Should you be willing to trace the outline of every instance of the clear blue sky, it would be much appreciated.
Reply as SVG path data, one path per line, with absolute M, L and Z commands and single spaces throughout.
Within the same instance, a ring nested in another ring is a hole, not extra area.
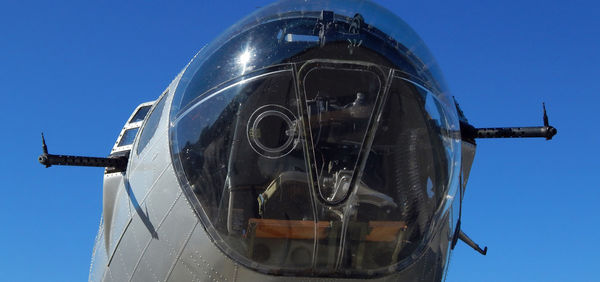
M 482 257 L 460 242 L 451 259 L 448 281 L 598 281 L 600 224 L 598 217 L 600 136 L 597 111 L 600 104 L 600 4 L 596 1 L 383 1 L 377 1 L 400 16 L 421 35 L 440 64 L 452 92 L 457 98 L 471 123 L 479 127 L 534 125 L 542 123 L 541 102 L 546 102 L 551 123 L 559 129 L 555 140 L 480 140 L 463 210 L 463 229 L 480 244 L 489 246 L 488 256 Z M 193 4 L 176 1 L 25 1 L 2 0 L 0 8 L 1 159 L 2 196 L 0 200 L 0 281 L 82 281 L 87 279 L 93 243 L 101 214 L 102 192 L 102 169 L 65 167 L 44 168 L 35 160 L 41 152 L 40 132 L 45 131 L 51 153 L 107 156 L 122 126 L 137 104 L 155 99 L 200 48 L 236 21 L 269 1 L 197 1 Z

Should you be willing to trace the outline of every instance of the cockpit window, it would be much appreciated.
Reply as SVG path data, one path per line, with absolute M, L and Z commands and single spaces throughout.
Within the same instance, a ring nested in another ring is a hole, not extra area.
M 129 122 L 129 123 L 133 123 L 143 121 L 145 118 L 151 107 L 151 105 L 146 106 L 140 107 L 136 113 Z
M 118 147 L 129 145 L 133 144 L 134 141 L 137 133 L 139 129 L 139 127 L 135 127 L 137 128 L 132 128 L 128 129 L 124 132 L 118 145 Z

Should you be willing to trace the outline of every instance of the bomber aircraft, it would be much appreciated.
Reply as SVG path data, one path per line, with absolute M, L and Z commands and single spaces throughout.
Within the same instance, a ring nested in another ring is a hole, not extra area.
M 38 160 L 44 165 L 105 166 L 103 189 L 103 213 L 92 256 L 89 281 L 326 281 L 439 281 L 445 278 L 449 255 L 459 239 L 485 256 L 488 247 L 482 249 L 466 235 L 461 224 L 461 206 L 475 153 L 477 138 L 540 137 L 551 139 L 557 132 L 544 113 L 543 127 L 477 128 L 471 125 L 447 89 L 436 61 L 416 33 L 393 13 L 370 1 L 344 0 L 287 0 L 261 8 L 235 24 L 214 41 L 201 49 L 155 101 L 140 104 L 126 121 L 108 157 L 100 158 L 49 154 L 43 135 L 43 153 Z

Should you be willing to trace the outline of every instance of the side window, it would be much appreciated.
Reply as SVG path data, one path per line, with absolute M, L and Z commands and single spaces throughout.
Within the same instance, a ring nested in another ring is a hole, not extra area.
M 139 105 L 134 111 L 130 117 L 121 130 L 120 134 L 115 143 L 111 151 L 111 154 L 122 152 L 128 152 L 130 151 L 140 127 L 142 124 L 154 102 L 147 102 Z
M 137 112 L 132 118 L 129 122 L 129 123 L 133 123 L 143 121 L 145 118 L 151 107 L 151 105 L 149 105 L 147 106 L 141 107 Z
M 142 129 L 141 136 L 140 134 L 139 140 L 136 151 L 138 155 L 142 152 L 149 142 L 152 137 L 154 136 L 162 115 L 165 103 L 165 98 L 168 93 L 164 93 L 156 105 L 153 109 L 148 118 Z
M 138 131 L 139 127 L 134 127 L 136 128 L 131 128 L 126 130 L 122 136 L 120 142 L 118 143 L 118 147 L 126 146 L 128 145 L 132 145 L 135 139 L 135 137 Z

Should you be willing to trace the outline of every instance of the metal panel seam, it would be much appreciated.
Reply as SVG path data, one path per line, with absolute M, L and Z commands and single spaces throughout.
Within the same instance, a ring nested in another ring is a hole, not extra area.
M 140 203 L 140 204 L 144 204 L 150 193 L 155 189 L 157 182 L 161 179 L 163 175 L 166 171 L 169 168 L 170 164 L 167 164 L 151 185 L 149 191 L 145 194 Z
M 168 281 L 168 280 L 178 261 L 190 240 L 195 230 L 199 223 L 197 220 L 194 226 L 190 232 L 186 235 L 186 239 L 184 243 L 182 245 L 176 257 L 176 258 L 172 264 L 164 280 L 162 281 Z
M 149 246 L 153 239 L 152 236 L 148 241 L 142 252 L 139 257 L 133 269 L 132 274 L 128 281 L 131 281 L 140 263 L 142 258 L 146 252 Z M 181 196 L 182 192 L 180 190 L 177 197 L 173 202 L 169 208 L 167 212 L 159 224 L 157 228 L 157 230 L 159 230 L 161 225 L 170 213 L 174 206 Z
M 131 201 L 128 201 L 129 215 L 128 221 L 123 230 L 119 236 L 119 238 L 111 254 L 107 265 L 111 265 L 110 264 L 115 253 L 121 241 L 128 229 L 128 228 L 132 221 L 134 215 L 131 211 Z M 148 191 L 140 204 L 140 208 L 145 201 L 147 197 L 154 188 L 157 182 L 167 169 L 169 166 L 168 164 L 163 170 L 156 180 L 151 186 L 150 191 Z M 164 217 L 161 221 L 161 224 L 163 220 L 164 222 Z M 169 210 L 172 209 L 172 205 Z M 132 192 L 133 194 L 133 189 Z
M 111 263 L 114 256 L 117 251 L 118 247 L 120 244 L 125 234 L 125 233 L 132 221 L 132 217 L 131 216 L 128 220 L 128 221 L 119 237 L 118 241 L 117 241 L 113 250 L 108 261 L 108 264 L 106 265 L 110 266 Z

